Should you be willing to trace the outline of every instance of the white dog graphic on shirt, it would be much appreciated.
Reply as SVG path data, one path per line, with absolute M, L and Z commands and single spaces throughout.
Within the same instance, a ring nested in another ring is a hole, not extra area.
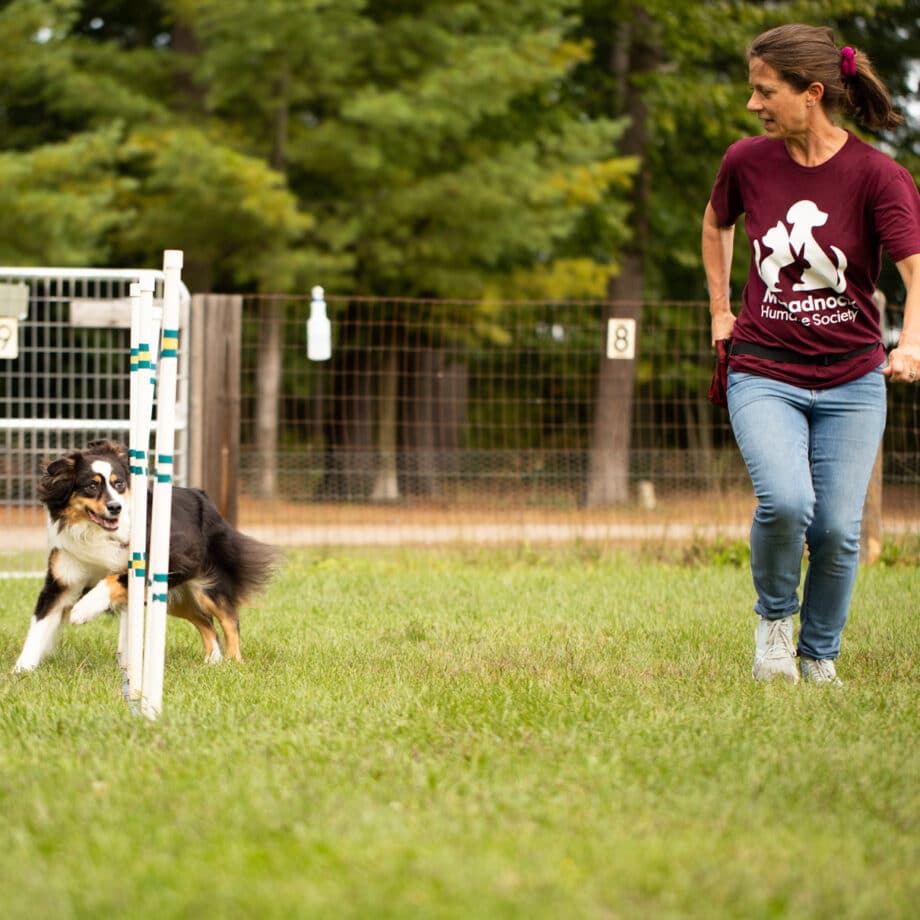
M 782 269 L 799 261 L 806 264 L 799 281 L 793 285 L 793 291 L 806 291 L 830 289 L 842 294 L 846 288 L 845 272 L 847 265 L 847 257 L 838 247 L 831 245 L 830 248 L 836 262 L 820 247 L 813 234 L 814 228 L 822 226 L 827 222 L 828 214 L 821 211 L 813 201 L 801 200 L 790 206 L 785 219 L 791 226 L 791 231 L 780 221 L 763 235 L 762 244 L 771 250 L 770 254 L 762 255 L 761 241 L 754 240 L 755 259 L 758 271 L 769 292 L 776 293 L 780 292 L 779 279 Z

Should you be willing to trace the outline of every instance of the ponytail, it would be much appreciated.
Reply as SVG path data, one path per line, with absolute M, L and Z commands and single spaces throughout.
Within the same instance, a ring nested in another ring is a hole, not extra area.
M 853 68 L 849 75 L 841 75 L 843 86 L 844 106 L 859 121 L 871 130 L 894 129 L 904 125 L 905 118 L 893 108 L 892 101 L 888 89 L 875 72 L 868 57 L 860 50 L 844 48 L 841 54 L 842 71 L 844 64 L 844 52 L 850 50 L 853 54 Z

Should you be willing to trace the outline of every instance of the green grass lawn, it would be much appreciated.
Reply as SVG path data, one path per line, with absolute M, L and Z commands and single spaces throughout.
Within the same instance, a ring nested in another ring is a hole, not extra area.
M 567 549 L 313 552 L 290 555 L 270 590 L 243 617 L 243 664 L 203 665 L 197 632 L 186 622 L 170 620 L 163 717 L 154 724 L 128 712 L 113 656 L 118 625 L 110 618 L 64 632 L 58 652 L 32 675 L 11 675 L 39 585 L 35 580 L 4 582 L 0 612 L 0 914 L 5 918 L 546 917 L 913 917 L 920 899 L 920 671 L 920 585 L 913 565 L 899 564 L 862 571 L 838 668 L 844 689 L 754 684 L 749 677 L 754 625 L 749 574 L 731 552 L 680 563 L 576 547 Z

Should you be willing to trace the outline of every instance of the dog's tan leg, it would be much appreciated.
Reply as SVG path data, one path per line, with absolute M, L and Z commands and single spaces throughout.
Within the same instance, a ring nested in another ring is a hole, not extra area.
M 194 603 L 185 600 L 177 602 L 170 602 L 169 613 L 174 616 L 188 620 L 197 628 L 201 636 L 204 648 L 205 661 L 209 663 L 218 663 L 222 658 L 219 641 L 212 618 L 204 614 Z
M 224 605 L 219 603 L 207 594 L 204 590 L 196 589 L 193 593 L 200 610 L 209 616 L 217 619 L 224 634 L 226 658 L 241 661 L 241 649 L 239 625 L 239 616 L 237 610 L 228 604 Z

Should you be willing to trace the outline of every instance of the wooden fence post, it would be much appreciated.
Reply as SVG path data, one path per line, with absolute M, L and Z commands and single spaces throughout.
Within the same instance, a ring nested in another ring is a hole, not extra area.
M 236 527 L 238 520 L 238 495 L 240 428 L 240 382 L 242 297 L 237 295 L 196 294 L 192 296 L 190 321 L 191 343 L 190 363 L 189 462 L 189 484 L 204 489 L 227 520 Z

